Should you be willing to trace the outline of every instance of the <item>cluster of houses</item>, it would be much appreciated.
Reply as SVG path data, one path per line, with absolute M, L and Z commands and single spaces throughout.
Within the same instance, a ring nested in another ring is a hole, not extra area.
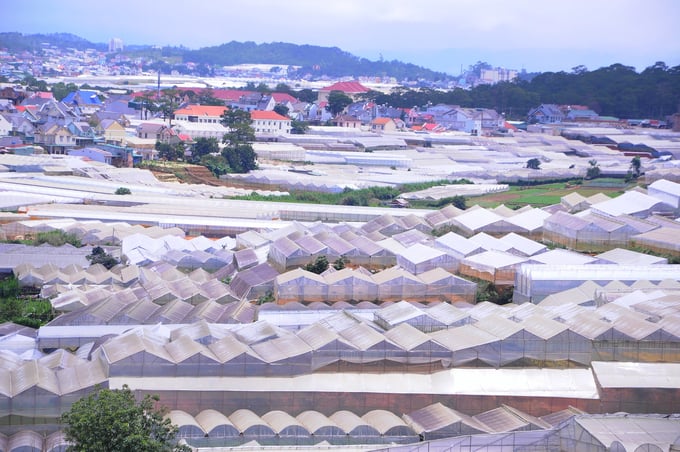
M 417 131 L 432 132 L 455 130 L 474 134 L 501 129 L 506 125 L 503 116 L 491 109 L 467 108 L 451 105 L 436 105 L 425 108 L 399 109 L 359 99 L 370 90 L 356 81 L 336 82 L 318 91 L 318 101 L 304 103 L 287 93 L 265 93 L 237 90 L 210 90 L 213 96 L 225 104 L 217 106 L 201 105 L 192 102 L 192 97 L 188 90 L 180 90 L 179 102 L 172 121 L 149 117 L 136 99 L 144 93 L 125 94 L 82 89 L 70 93 L 60 101 L 49 92 L 28 92 L 21 87 L 8 85 L 0 90 L 0 146 L 20 152 L 22 147 L 38 145 L 51 154 L 73 154 L 77 149 L 90 148 L 101 149 L 101 153 L 89 151 L 82 155 L 108 163 L 124 164 L 130 160 L 129 155 L 135 155 L 142 159 L 154 159 L 154 148 L 157 141 L 168 143 L 213 137 L 221 140 L 226 130 L 221 123 L 221 117 L 227 107 L 250 112 L 256 134 L 264 138 L 291 134 L 291 121 L 303 121 L 312 124 L 325 124 L 379 133 L 386 133 L 409 129 Z M 327 108 L 329 93 L 339 90 L 354 100 L 342 113 L 334 117 Z M 274 112 L 276 106 L 286 107 L 287 117 Z M 122 148 L 101 148 L 103 144 Z

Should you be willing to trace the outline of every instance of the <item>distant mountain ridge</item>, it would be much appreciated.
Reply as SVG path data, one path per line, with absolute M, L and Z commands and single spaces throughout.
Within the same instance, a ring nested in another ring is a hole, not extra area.
M 241 64 L 279 64 L 283 66 L 299 66 L 299 75 L 310 74 L 314 77 L 326 75 L 334 77 L 353 76 L 395 77 L 399 80 L 409 79 L 443 80 L 452 78 L 450 74 L 434 71 L 414 64 L 397 61 L 373 61 L 355 56 L 336 47 L 325 47 L 310 45 L 301 45 L 279 42 L 258 44 L 254 42 L 242 42 L 233 41 L 219 45 L 201 48 L 197 50 L 188 49 L 183 47 L 164 47 L 160 55 L 167 56 L 180 57 L 183 62 L 192 62 L 202 64 L 225 66 Z M 14 52 L 39 50 L 45 43 L 60 48 L 72 48 L 84 50 L 89 48 L 104 51 L 108 48 L 107 44 L 93 43 L 75 35 L 66 33 L 24 35 L 17 32 L 2 32 L 0 36 L 0 47 Z M 129 50 L 136 51 L 153 48 L 152 46 L 129 46 Z
M 74 48 L 78 50 L 92 49 L 104 51 L 108 48 L 108 44 L 93 43 L 81 37 L 68 33 L 34 34 L 27 35 L 17 32 L 2 32 L 0 35 L 0 48 L 5 48 L 10 51 L 14 52 L 27 51 L 36 51 L 42 48 L 44 43 L 61 48 Z

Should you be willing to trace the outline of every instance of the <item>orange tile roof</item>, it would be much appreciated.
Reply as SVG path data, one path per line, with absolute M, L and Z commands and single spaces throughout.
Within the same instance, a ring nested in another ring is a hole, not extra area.
M 392 119 L 388 117 L 380 117 L 373 120 L 372 123 L 378 125 L 384 125 L 392 121 Z
M 207 116 L 221 116 L 228 108 L 224 106 L 215 106 L 193 105 L 188 105 L 186 108 L 179 109 L 174 112 L 176 116 L 177 115 Z
M 283 116 L 273 111 L 252 110 L 250 113 L 252 120 L 278 120 L 289 121 L 290 118 Z

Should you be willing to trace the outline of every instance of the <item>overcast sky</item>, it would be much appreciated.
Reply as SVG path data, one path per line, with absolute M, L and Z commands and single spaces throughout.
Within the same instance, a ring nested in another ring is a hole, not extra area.
M 371 60 L 395 59 L 454 74 L 478 61 L 484 61 L 496 66 L 529 71 L 569 71 L 577 65 L 584 65 L 590 70 L 617 63 L 635 67 L 639 71 L 661 60 L 669 66 L 680 66 L 680 1 L 674 0 L 407 0 L 126 0 L 107 2 L 88 0 L 0 0 L 0 31 L 31 33 L 69 32 L 94 42 L 106 42 L 113 37 L 119 37 L 127 44 L 179 45 L 195 48 L 217 45 L 230 41 L 283 42 L 334 47 Z

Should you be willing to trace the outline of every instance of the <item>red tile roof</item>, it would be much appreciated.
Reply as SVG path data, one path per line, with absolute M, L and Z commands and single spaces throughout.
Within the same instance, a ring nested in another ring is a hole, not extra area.
M 273 111 L 252 110 L 250 114 L 252 120 L 278 120 L 289 121 L 290 118 L 283 116 Z
M 273 97 L 276 103 L 281 103 L 286 102 L 295 103 L 299 101 L 296 98 L 291 95 L 287 93 L 272 93 L 272 97 Z
M 324 88 L 320 89 L 320 91 L 341 91 L 345 93 L 364 93 L 370 90 L 356 81 L 347 81 L 345 82 L 338 82 L 334 84 Z

